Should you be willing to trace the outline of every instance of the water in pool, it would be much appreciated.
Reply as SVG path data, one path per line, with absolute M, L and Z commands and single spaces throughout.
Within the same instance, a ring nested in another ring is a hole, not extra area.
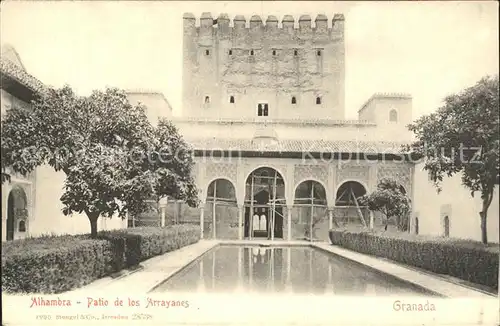
M 429 296 L 430 294 L 421 289 L 387 275 L 381 274 L 361 265 L 338 256 L 309 247 L 290 247 L 286 248 L 266 247 L 255 247 L 221 246 L 209 252 L 160 285 L 152 292 L 190 292 L 231 293 L 235 291 L 253 293 L 338 295 L 389 296 L 393 295 L 404 296 Z

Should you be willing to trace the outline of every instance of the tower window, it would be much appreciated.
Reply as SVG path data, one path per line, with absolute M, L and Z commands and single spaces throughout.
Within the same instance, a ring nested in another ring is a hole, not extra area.
M 234 96 L 230 96 L 229 102 L 231 103 L 235 103 L 235 101 Z
M 209 50 L 205 50 L 205 55 L 208 55 L 206 56 L 210 55 L 210 51 Z
M 317 105 L 321 104 L 321 97 L 317 96 L 319 97 L 316 97 L 316 103 Z
M 205 104 L 209 104 L 210 102 L 210 97 L 209 96 L 205 96 L 205 101 L 204 99 Z
M 272 53 L 273 56 L 276 56 L 276 50 L 273 50 Z
M 298 50 L 294 50 L 294 56 L 298 56 Z
M 254 50 L 251 50 L 250 53 L 251 56 L 255 55 L 254 54 Z
M 296 98 L 294 95 L 291 100 L 291 104 L 296 104 Z
M 398 115 L 396 110 L 394 109 L 390 111 L 389 116 L 389 121 L 392 122 L 397 122 L 398 118 Z
M 321 50 L 317 50 L 317 56 L 321 56 Z
M 232 55 L 232 51 L 231 48 L 228 52 L 229 55 Z
M 268 104 L 266 103 L 259 103 L 258 106 L 258 110 L 257 114 L 259 117 L 262 116 L 268 116 Z

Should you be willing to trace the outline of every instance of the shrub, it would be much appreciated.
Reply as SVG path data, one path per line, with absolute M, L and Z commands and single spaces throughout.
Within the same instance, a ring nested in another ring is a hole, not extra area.
M 111 247 L 108 241 L 94 240 L 83 237 L 64 236 L 62 237 L 44 237 L 37 239 L 18 240 L 2 243 L 2 292 L 29 293 L 58 293 L 70 290 L 87 284 L 110 273 L 111 269 L 110 261 L 112 256 Z
M 464 240 L 429 237 L 422 237 L 408 234 L 394 235 L 377 234 L 367 231 L 355 232 L 330 230 L 329 234 L 332 244 L 337 245 L 362 253 L 390 259 L 394 261 L 424 269 L 435 273 L 448 275 L 468 281 L 498 289 L 499 247 L 488 247 L 478 242 Z
M 141 227 L 119 230 L 107 231 L 99 233 L 99 238 L 108 240 L 114 243 L 125 243 L 124 252 L 116 251 L 117 256 L 113 260 L 118 261 L 122 260 L 127 267 L 134 266 L 149 258 L 169 252 L 199 241 L 200 237 L 200 230 L 199 226 L 189 225 L 175 225 L 162 228 L 156 227 Z M 124 248 L 117 244 L 115 247 Z
M 142 261 L 154 256 L 162 254 L 199 241 L 200 237 L 200 230 L 198 226 L 188 225 L 178 225 L 164 228 L 146 227 L 99 232 L 99 239 L 90 239 L 89 235 L 44 236 L 39 238 L 30 238 L 6 242 L 2 243 L 2 292 L 13 293 L 59 293 L 83 286 L 95 280 L 128 267 L 136 266 Z

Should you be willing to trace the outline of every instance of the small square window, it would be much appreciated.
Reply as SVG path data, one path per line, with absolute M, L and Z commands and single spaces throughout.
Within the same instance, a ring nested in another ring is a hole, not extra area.
M 208 55 L 206 56 L 210 55 L 210 51 L 209 50 L 205 50 L 205 55 Z
M 272 53 L 273 56 L 276 56 L 276 50 L 273 50 Z
M 294 50 L 294 56 L 298 56 L 298 50 Z
M 251 50 L 250 53 L 251 56 L 255 55 L 254 54 L 254 50 Z
M 234 96 L 230 96 L 229 102 L 231 103 L 235 103 L 235 101 Z
M 291 100 L 291 104 L 296 104 L 296 98 L 294 95 Z

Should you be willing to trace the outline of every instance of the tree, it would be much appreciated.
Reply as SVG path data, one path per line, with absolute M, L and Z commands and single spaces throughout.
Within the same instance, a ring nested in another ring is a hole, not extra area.
M 402 188 L 395 180 L 389 178 L 385 178 L 380 180 L 375 191 L 367 195 L 360 197 L 359 200 L 360 205 L 367 206 L 370 211 L 377 211 L 383 214 L 385 218 L 385 230 L 387 230 L 388 222 L 391 218 L 396 218 L 396 222 L 398 229 L 403 231 L 407 229 L 409 220 L 408 216 L 411 210 L 411 201 Z
M 416 135 L 416 141 L 407 148 L 413 152 L 416 158 L 424 158 L 424 169 L 428 172 L 438 191 L 441 191 L 440 184 L 445 176 L 450 177 L 456 174 L 460 174 L 464 186 L 470 190 L 472 198 L 477 191 L 481 194 L 482 208 L 479 213 L 481 225 L 482 242 L 487 244 L 487 212 L 492 200 L 499 173 L 499 148 L 500 144 L 499 131 L 499 81 L 498 75 L 493 77 L 489 76 L 483 78 L 473 86 L 466 89 L 457 94 L 450 95 L 444 99 L 444 104 L 434 113 L 422 117 L 407 127 Z
M 49 89 L 34 100 L 30 110 L 15 108 L 8 111 L 2 123 L 2 183 L 8 181 L 11 172 L 27 175 L 39 166 L 47 164 L 56 170 L 66 174 L 63 194 L 61 200 L 64 205 L 63 214 L 69 215 L 75 212 L 86 214 L 90 222 L 92 238 L 97 236 L 97 221 L 100 216 L 110 217 L 117 213 L 122 219 L 128 214 L 137 214 L 147 208 L 147 199 L 169 196 L 187 201 L 191 205 L 197 206 L 197 190 L 190 174 L 193 163 L 189 148 L 173 126 L 164 120 L 156 129 L 150 124 L 145 113 L 145 107 L 141 105 L 132 106 L 128 101 L 125 92 L 110 87 L 104 91 L 95 91 L 87 97 L 77 96 L 68 85 L 60 89 Z

